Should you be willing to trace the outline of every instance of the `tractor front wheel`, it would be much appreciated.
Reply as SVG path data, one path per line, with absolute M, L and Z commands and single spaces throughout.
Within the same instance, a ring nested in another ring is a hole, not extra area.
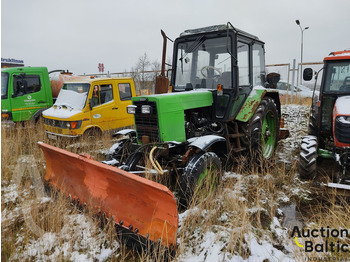
M 318 145 L 316 136 L 308 135 L 303 138 L 301 144 L 300 158 L 299 165 L 299 170 L 300 178 L 305 179 L 311 179 L 315 177 L 317 168 L 317 149 Z
M 186 208 L 190 204 L 194 197 L 203 198 L 207 197 L 211 193 L 215 190 L 218 184 L 221 173 L 221 160 L 215 153 L 211 152 L 203 152 L 193 156 L 188 162 L 180 179 L 180 191 L 179 193 L 180 197 L 179 201 L 181 206 Z

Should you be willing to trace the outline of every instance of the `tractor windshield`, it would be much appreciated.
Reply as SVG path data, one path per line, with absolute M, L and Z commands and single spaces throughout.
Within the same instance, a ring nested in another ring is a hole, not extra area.
M 223 85 L 223 88 L 232 88 L 232 56 L 228 53 L 227 49 L 231 44 L 226 37 L 214 38 L 208 39 L 204 36 L 201 36 L 193 41 L 181 42 L 178 45 L 177 53 L 176 74 L 174 90 L 178 91 L 198 89 L 216 89 L 218 84 Z
M 328 65 L 326 71 L 325 86 L 324 84 L 323 90 L 324 92 L 341 93 L 350 93 L 350 60 L 346 60 L 342 61 L 328 62 Z

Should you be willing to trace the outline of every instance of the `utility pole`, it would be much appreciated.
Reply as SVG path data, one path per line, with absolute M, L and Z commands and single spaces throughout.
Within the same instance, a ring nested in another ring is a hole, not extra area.
M 302 83 L 302 71 L 303 55 L 303 32 L 308 29 L 309 29 L 309 27 L 305 27 L 303 30 L 300 24 L 300 21 L 298 20 L 296 20 L 296 24 L 300 27 L 301 33 L 301 56 L 300 71 L 300 86 Z

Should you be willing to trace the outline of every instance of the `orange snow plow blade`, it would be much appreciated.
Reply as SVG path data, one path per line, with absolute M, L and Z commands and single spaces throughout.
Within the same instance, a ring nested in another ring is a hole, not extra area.
M 160 184 L 127 172 L 115 167 L 109 166 L 94 160 L 90 157 L 79 155 L 39 142 L 40 147 L 44 153 L 46 160 L 46 169 L 45 180 L 49 183 L 70 196 L 81 204 L 92 206 L 98 212 L 105 213 L 106 218 L 113 219 L 118 227 L 122 229 L 123 233 L 133 235 L 133 240 L 142 241 L 144 242 L 150 240 L 156 243 L 160 243 L 164 246 L 174 249 L 176 244 L 176 237 L 178 225 L 178 214 L 176 201 L 174 196 L 170 190 L 165 186 Z

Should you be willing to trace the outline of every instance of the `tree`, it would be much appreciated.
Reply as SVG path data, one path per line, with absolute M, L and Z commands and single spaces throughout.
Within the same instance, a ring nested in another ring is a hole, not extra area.
M 149 80 L 147 74 L 144 72 L 148 70 L 151 63 L 146 52 L 144 55 L 140 57 L 139 58 L 136 67 L 136 72 L 138 72 L 138 74 L 140 82 L 140 89 L 145 89 L 146 87 L 146 81 L 148 81 Z

